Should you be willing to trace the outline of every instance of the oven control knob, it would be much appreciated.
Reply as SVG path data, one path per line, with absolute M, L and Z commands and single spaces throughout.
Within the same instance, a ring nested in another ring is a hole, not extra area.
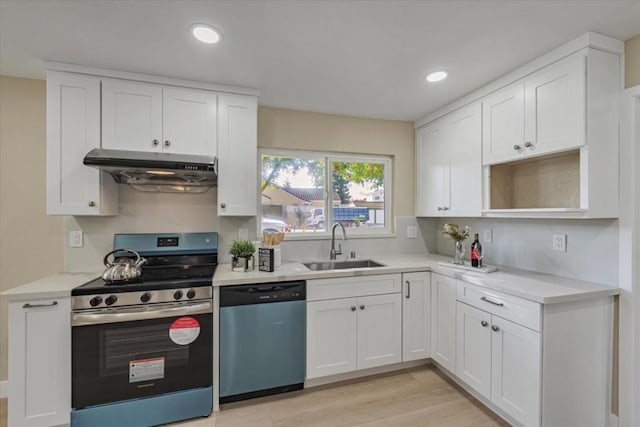
M 96 296 L 92 298 L 91 298 L 89 302 L 90 306 L 93 307 L 97 306 L 98 305 L 102 302 L 102 298 L 100 296 Z
M 109 306 L 114 304 L 117 302 L 117 298 L 115 295 L 111 295 L 105 299 L 105 300 L 106 305 L 110 305 Z
M 178 290 L 174 292 L 173 296 L 175 300 L 180 300 L 183 296 L 183 292 L 180 290 Z
M 194 289 L 190 289 L 187 293 L 187 298 L 189 299 L 193 299 L 196 295 L 196 291 Z
M 151 295 L 149 292 L 145 292 L 145 293 L 141 295 L 140 300 L 143 303 L 147 303 L 151 299 Z

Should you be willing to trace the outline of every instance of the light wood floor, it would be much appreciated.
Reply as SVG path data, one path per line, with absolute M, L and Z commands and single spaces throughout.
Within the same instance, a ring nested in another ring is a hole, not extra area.
M 226 405 L 220 411 L 210 418 L 175 424 L 181 427 L 379 427 L 446 427 L 487 427 L 508 425 L 431 365 L 415 368 L 335 385 L 329 385 L 286 394 Z
M 446 427 L 487 427 L 508 425 L 432 366 L 420 367 L 334 385 L 317 387 L 301 391 L 226 405 L 221 410 L 210 417 L 172 425 L 183 427 L 363 427 Z M 6 399 L 0 399 L 0 427 L 7 427 L 6 416 Z

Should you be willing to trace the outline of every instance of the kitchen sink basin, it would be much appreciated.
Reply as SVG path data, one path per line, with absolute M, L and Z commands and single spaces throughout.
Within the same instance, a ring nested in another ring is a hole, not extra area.
M 317 262 L 303 263 L 308 269 L 315 271 L 327 270 L 344 269 L 357 269 L 361 268 L 384 267 L 384 265 L 371 260 L 354 260 L 352 261 L 327 261 Z

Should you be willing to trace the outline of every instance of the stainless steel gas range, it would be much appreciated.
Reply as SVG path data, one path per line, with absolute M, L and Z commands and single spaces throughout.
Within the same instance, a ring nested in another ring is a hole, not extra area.
M 146 259 L 140 278 L 130 282 L 111 284 L 100 278 L 72 290 L 72 426 L 149 426 L 209 415 L 212 411 L 213 391 L 213 323 L 212 278 L 217 265 L 217 233 L 119 234 L 114 237 L 114 248 L 133 249 Z M 114 256 L 131 256 L 126 251 Z

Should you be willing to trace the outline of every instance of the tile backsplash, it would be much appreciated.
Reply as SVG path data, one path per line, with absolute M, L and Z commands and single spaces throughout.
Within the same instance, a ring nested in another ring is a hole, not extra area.
M 445 218 L 436 220 L 436 246 L 428 246 L 429 252 L 449 255 L 453 255 L 454 245 L 452 241 L 440 233 L 445 223 L 454 223 L 460 226 L 469 225 L 472 229 L 472 233 L 479 233 L 484 255 L 484 262 L 490 264 L 504 265 L 522 269 L 595 282 L 614 286 L 618 286 L 618 221 L 614 219 L 572 220 L 540 219 Z M 567 234 L 566 252 L 554 251 L 552 245 L 552 234 Z M 418 224 L 430 226 L 434 225 L 434 219 L 418 218 Z M 492 242 L 483 241 L 484 230 L 492 230 Z M 465 243 L 466 253 L 464 257 L 469 258 L 469 247 L 473 239 L 473 235 Z

